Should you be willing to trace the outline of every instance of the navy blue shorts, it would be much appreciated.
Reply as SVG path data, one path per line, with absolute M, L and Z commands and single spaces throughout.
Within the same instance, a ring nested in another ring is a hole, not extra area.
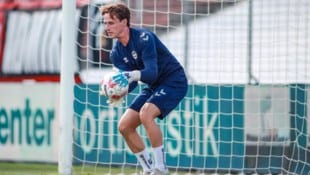
M 168 78 L 158 86 L 153 88 L 148 87 L 143 89 L 141 93 L 135 98 L 129 108 L 139 112 L 142 106 L 147 102 L 151 103 L 155 105 L 159 108 L 161 113 L 158 117 L 158 118 L 162 119 L 166 117 L 179 103 L 185 96 L 187 92 L 188 84 L 187 79 L 185 75 L 186 74 L 182 72 L 181 74 L 175 74 L 175 76 L 172 76 Z

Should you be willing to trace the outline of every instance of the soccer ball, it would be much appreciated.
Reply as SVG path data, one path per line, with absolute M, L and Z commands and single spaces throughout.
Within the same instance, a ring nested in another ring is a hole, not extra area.
M 106 74 L 100 84 L 100 94 L 110 98 L 117 99 L 118 99 L 124 96 L 128 93 L 128 86 L 125 87 L 121 86 L 115 82 L 113 81 L 112 77 L 118 74 L 116 73 L 110 73 Z

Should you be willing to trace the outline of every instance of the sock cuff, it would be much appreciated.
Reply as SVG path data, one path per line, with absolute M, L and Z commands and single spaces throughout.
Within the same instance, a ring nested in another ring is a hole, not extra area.
M 157 147 L 152 147 L 153 150 L 157 150 L 164 149 L 164 147 L 165 146 L 161 145 Z

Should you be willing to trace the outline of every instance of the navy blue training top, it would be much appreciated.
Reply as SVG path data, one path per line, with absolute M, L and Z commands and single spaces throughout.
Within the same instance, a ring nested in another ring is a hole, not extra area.
M 111 61 L 115 67 L 123 71 L 141 70 L 141 78 L 140 80 L 151 87 L 156 87 L 164 81 L 169 79 L 169 76 L 178 72 L 184 72 L 178 70 L 183 70 L 182 66 L 166 47 L 158 38 L 154 33 L 148 30 L 144 29 L 130 28 L 130 33 L 128 45 L 124 46 L 118 41 L 117 41 L 110 54 Z

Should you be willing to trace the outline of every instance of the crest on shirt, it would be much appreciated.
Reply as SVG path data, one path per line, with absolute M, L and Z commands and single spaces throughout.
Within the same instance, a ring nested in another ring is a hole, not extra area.
M 137 53 L 134 49 L 131 53 L 132 57 L 135 59 L 139 58 L 138 57 Z

